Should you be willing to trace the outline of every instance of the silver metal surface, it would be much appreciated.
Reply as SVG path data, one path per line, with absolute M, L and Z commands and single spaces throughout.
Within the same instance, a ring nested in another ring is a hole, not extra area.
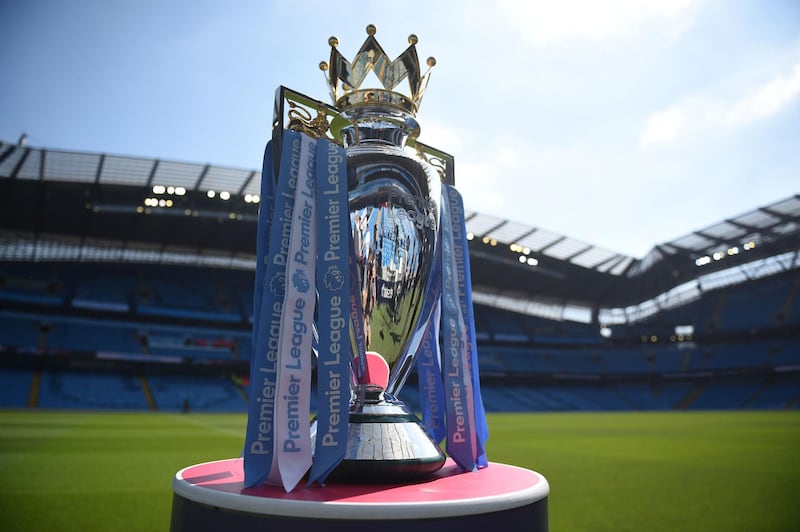
M 407 136 L 418 131 L 418 126 L 410 115 L 377 107 L 360 109 L 357 114 L 351 115 L 352 125 L 342 131 L 347 150 L 350 218 L 359 278 L 352 280 L 359 287 L 363 312 L 366 349 L 380 354 L 391 370 L 387 391 L 396 396 L 412 368 L 424 328 L 430 319 L 430 312 L 423 315 L 437 243 L 441 186 L 439 172 L 412 152 L 403 149 Z

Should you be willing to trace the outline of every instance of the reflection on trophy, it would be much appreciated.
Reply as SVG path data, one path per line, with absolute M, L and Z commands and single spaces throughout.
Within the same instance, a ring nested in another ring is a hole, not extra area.
M 331 63 L 322 63 L 321 68 L 327 71 L 335 106 L 345 120 L 340 135 L 347 154 L 348 196 L 353 247 L 351 256 L 358 279 L 351 278 L 351 292 L 358 291 L 363 322 L 351 328 L 353 387 L 350 404 L 349 433 L 345 458 L 332 474 L 330 479 L 351 482 L 382 482 L 411 480 L 436 471 L 444 464 L 445 456 L 414 414 L 396 396 L 413 368 L 424 330 L 432 316 L 431 283 L 439 235 L 440 171 L 406 145 L 409 139 L 414 140 L 421 129 L 414 118 L 429 75 L 422 75 L 415 48 L 416 36 L 409 36 L 410 47 L 394 61 L 390 61 L 374 37 L 375 26 L 367 26 L 368 38 L 351 64 L 337 50 L 337 40 L 331 37 Z M 373 71 L 385 87 L 378 89 L 359 89 L 368 71 Z M 391 90 L 407 77 L 412 95 L 407 96 Z M 359 369 L 358 350 L 366 350 L 366 368 Z

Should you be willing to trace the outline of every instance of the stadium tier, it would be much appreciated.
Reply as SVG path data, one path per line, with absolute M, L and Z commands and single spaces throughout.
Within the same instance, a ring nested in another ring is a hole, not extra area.
M 257 172 L 183 163 L 50 150 L 0 143 L 0 400 L 1 407 L 190 411 L 245 411 L 252 323 Z M 606 251 L 551 232 L 468 212 L 478 350 L 484 402 L 488 411 L 767 409 L 800 408 L 800 197 L 795 196 L 656 247 L 642 260 Z M 418 407 L 414 375 L 400 394 L 408 404 Z M 214 197 L 223 190 L 231 191 L 225 203 Z

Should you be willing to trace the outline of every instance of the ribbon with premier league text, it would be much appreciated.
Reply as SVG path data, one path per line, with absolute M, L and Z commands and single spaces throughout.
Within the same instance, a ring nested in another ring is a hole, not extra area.
M 274 443 L 275 401 L 277 378 L 277 360 L 281 319 L 284 305 L 286 264 L 294 207 L 294 199 L 300 156 L 300 134 L 286 130 L 282 146 L 277 187 L 275 191 L 271 217 L 264 216 L 263 224 L 258 227 L 258 239 L 267 250 L 263 258 L 259 256 L 256 268 L 256 280 L 263 279 L 254 289 L 254 298 L 260 299 L 258 320 L 254 321 L 253 350 L 250 372 L 250 394 L 248 404 L 248 417 L 244 450 L 244 484 L 248 487 L 263 483 L 269 478 L 275 463 Z M 264 166 L 262 177 L 272 178 L 271 166 Z M 262 191 L 270 186 L 262 184 Z M 262 201 L 261 209 L 265 209 Z
M 471 286 L 469 274 L 469 260 L 463 206 L 460 194 L 453 186 L 443 185 L 441 226 L 442 244 L 441 262 L 442 268 L 442 316 L 441 320 L 442 338 L 441 368 L 443 377 L 446 409 L 446 451 L 464 471 L 473 471 L 488 465 L 485 453 L 485 442 L 489 438 L 480 391 L 475 333 L 472 313 Z
M 481 395 L 474 314 L 473 309 L 470 266 L 467 235 L 462 197 L 454 187 L 445 184 L 444 189 L 450 200 L 451 221 L 459 236 L 458 246 L 463 252 L 456 254 L 457 276 L 459 291 L 459 303 L 467 329 L 469 353 L 471 362 L 470 369 L 473 395 L 475 428 L 477 437 L 476 463 L 479 468 L 489 466 L 485 451 L 485 444 L 489 437 L 488 427 L 483 400 Z
M 262 188 L 264 201 L 259 212 L 252 357 L 248 420 L 244 453 L 245 487 L 266 483 L 283 486 L 287 492 L 293 490 L 311 466 L 310 482 L 321 483 L 343 458 L 346 449 L 350 390 L 350 331 L 351 302 L 348 273 L 351 245 L 346 179 L 346 158 L 343 148 L 324 140 L 316 141 L 300 133 L 285 130 L 281 149 L 277 190 L 270 183 L 273 179 L 269 144 L 265 155 Z M 309 427 L 313 319 L 317 290 L 321 301 L 317 307 L 319 328 L 318 385 L 318 429 L 314 452 Z
M 316 294 L 316 276 L 317 233 L 314 190 L 316 141 L 305 135 L 300 135 L 300 151 L 296 174 L 292 165 L 289 178 L 296 180 L 296 186 L 285 278 L 286 289 L 279 333 L 279 347 L 277 365 L 277 385 L 275 409 L 275 449 L 277 460 L 277 475 L 270 473 L 270 479 L 278 484 L 278 477 L 285 490 L 289 492 L 296 486 L 311 466 L 312 454 L 309 424 L 312 355 L 311 348 L 312 327 Z
M 342 460 L 346 452 L 350 391 L 350 284 L 349 268 L 350 248 L 350 222 L 348 208 L 346 155 L 344 148 L 326 140 L 318 140 L 316 151 L 317 166 L 316 181 L 317 222 L 319 243 L 316 278 L 319 297 L 318 314 L 318 355 L 317 420 L 314 458 L 308 484 L 318 483 L 323 484 L 328 475 Z
M 440 442 L 446 437 L 444 392 L 441 374 L 439 342 L 439 336 L 441 309 L 441 302 L 437 300 L 432 317 L 425 329 L 417 361 L 417 365 L 419 385 L 419 396 L 422 413 L 422 422 L 435 442 Z

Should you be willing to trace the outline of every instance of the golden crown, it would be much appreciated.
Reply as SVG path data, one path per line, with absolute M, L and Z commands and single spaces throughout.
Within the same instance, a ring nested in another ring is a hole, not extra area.
M 370 23 L 366 29 L 368 36 L 351 64 L 337 49 L 338 41 L 337 37 L 330 37 L 328 42 L 331 47 L 330 62 L 320 62 L 320 69 L 328 72 L 327 78 L 334 106 L 340 111 L 363 106 L 382 105 L 398 108 L 413 115 L 417 112 L 429 78 L 431 69 L 437 62 L 430 56 L 427 61 L 428 69 L 423 75 L 416 50 L 417 36 L 412 34 L 408 39 L 410 46 L 394 60 L 390 60 L 375 37 L 376 27 Z M 384 89 L 361 89 L 360 86 L 370 71 L 373 71 L 382 84 Z M 394 92 L 394 88 L 407 77 L 409 82 L 410 95 Z

